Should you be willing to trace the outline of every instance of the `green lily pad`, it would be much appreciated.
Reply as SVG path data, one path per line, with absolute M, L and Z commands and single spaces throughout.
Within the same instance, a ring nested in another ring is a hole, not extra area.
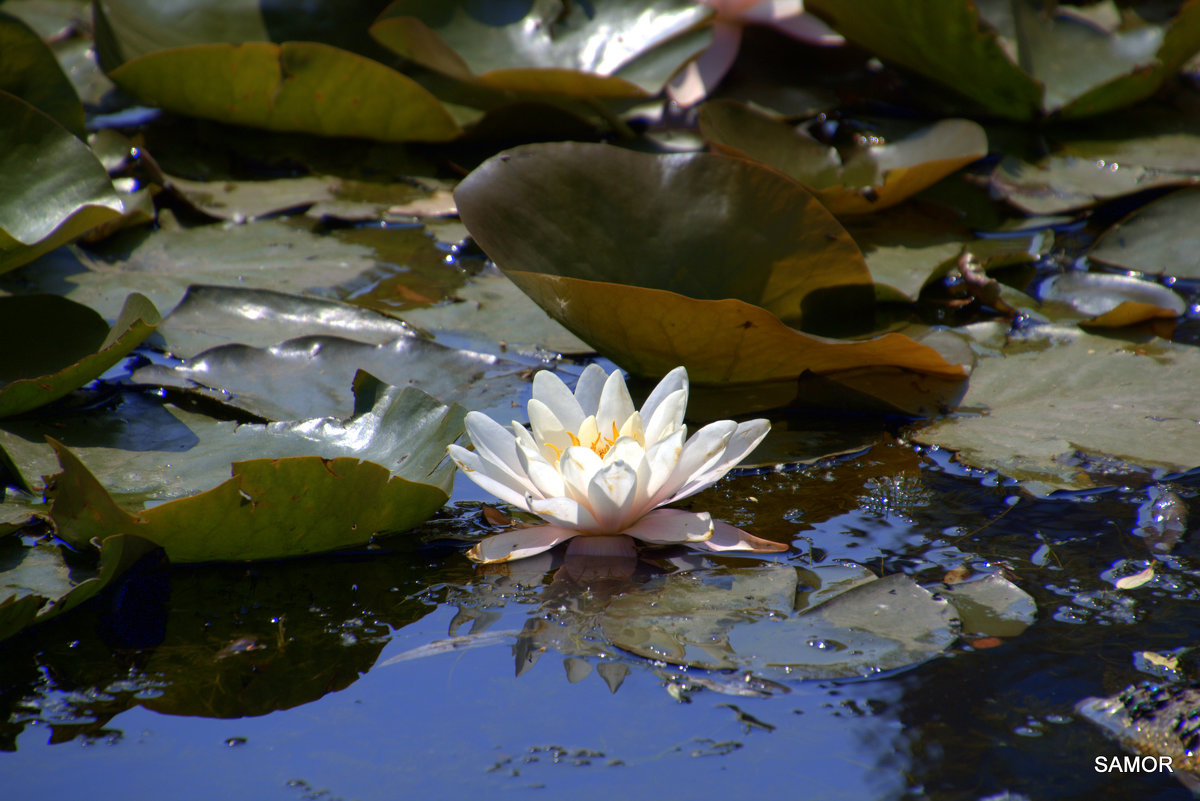
M 118 362 L 151 334 L 160 319 L 158 312 L 144 296 L 135 294 L 130 296 L 113 326 L 107 330 L 100 316 L 90 309 L 59 296 L 45 295 L 0 297 L 0 338 L 13 344 L 0 355 L 0 417 L 16 414 L 47 404 L 92 381 Z
M 104 169 L 88 147 L 48 115 L 13 95 L 0 90 L 0 118 L 6 121 L 0 128 L 0 180 L 8 189 L 0 199 L 0 273 L 22 265 L 104 223 L 120 217 L 125 210 Z M 38 169 L 37 165 L 51 165 L 54 169 Z
M 950 88 L 994 114 L 1024 121 L 1048 114 L 1072 117 L 1091 115 L 1132 104 L 1149 96 L 1200 47 L 1200 7 L 1186 3 L 1167 27 L 1142 20 L 1123 29 L 1106 27 L 1072 7 L 1060 6 L 1049 13 L 1033 2 L 954 2 L 918 9 L 901 0 L 814 0 L 805 7 L 825 17 L 838 32 L 889 62 L 903 66 Z M 1120 20 L 1119 12 L 1108 15 Z
M 1154 188 L 1195 183 L 1197 179 L 1195 172 L 1182 169 L 1161 170 L 1151 165 L 1144 165 L 1138 161 L 1121 160 L 1117 153 L 1097 157 L 1068 154 L 1049 156 L 1033 165 L 1014 158 L 1006 158 L 998 164 L 991 177 L 990 185 L 994 193 L 1025 213 L 1033 215 L 1051 215 L 1090 207 L 1101 201 Z
M 16 553 L 9 549 L 0 560 L 0 621 L 0 642 L 35 624 L 43 623 L 76 607 L 99 593 L 143 556 L 156 548 L 154 544 L 135 536 L 122 534 L 106 537 L 100 544 L 99 569 L 86 576 L 78 576 L 66 565 L 58 548 L 50 545 L 16 546 Z
M 1039 297 L 1043 302 L 1066 307 L 1076 314 L 1086 317 L 1079 324 L 1096 327 L 1117 327 L 1132 325 L 1154 319 L 1172 319 L 1180 317 L 1186 312 L 1186 305 L 1182 297 L 1170 289 L 1159 284 L 1127 276 L 1076 271 L 1053 276 L 1042 283 L 1039 289 Z
M 466 0 L 399 0 L 391 5 L 371 28 L 371 34 L 384 45 L 407 58 L 456 79 L 496 89 L 547 95 L 572 95 L 589 97 L 643 97 L 656 94 L 682 65 L 711 42 L 711 31 L 701 27 L 712 11 L 688 0 L 619 0 L 592 5 L 570 4 L 489 5 Z
M 982 126 L 967 120 L 944 120 L 888 143 L 859 146 L 845 152 L 823 144 L 801 131 L 741 104 L 726 101 L 708 102 L 700 110 L 699 123 L 702 134 L 719 152 L 764 163 L 803 183 L 835 215 L 863 214 L 888 208 L 923 190 L 962 167 L 987 154 L 987 138 Z
M 871 316 L 874 288 L 864 260 L 845 230 L 805 189 L 772 170 L 738 160 L 702 154 L 651 156 L 605 146 L 572 143 L 525 146 L 493 157 L 461 183 L 455 195 L 462 219 L 475 239 L 508 277 L 553 317 L 602 354 L 638 375 L 657 376 L 683 363 L 695 383 L 724 384 L 794 379 L 806 371 L 824 375 L 845 371 L 893 368 L 956 381 L 963 370 L 932 349 L 898 333 L 851 343 L 795 331 L 789 324 L 811 331 Z
M 1148 274 L 1166 275 L 1178 278 L 1200 278 L 1200 232 L 1195 224 L 1200 207 L 1200 190 L 1185 188 L 1143 206 L 1128 218 L 1104 232 L 1088 254 L 1090 259 L 1116 267 Z
M 915 300 L 928 282 L 942 273 L 947 262 L 953 262 L 973 239 L 971 232 L 957 224 L 934 217 L 907 206 L 891 209 L 888 214 L 858 217 L 846 222 L 847 229 L 861 249 L 876 285 L 876 294 L 879 299 L 891 299 L 891 289 L 903 300 Z
M 7 13 L 0 12 L 0 91 L 21 99 L 48 115 L 74 136 L 82 139 L 84 135 L 84 114 L 82 105 L 70 81 L 63 72 L 54 54 L 37 33 L 19 19 Z
M 309 42 L 248 42 L 240 45 L 224 44 L 193 45 L 144 55 L 113 70 L 109 75 L 119 86 L 148 104 L 184 114 L 271 130 L 304 132 L 331 137 L 359 137 L 388 142 L 417 141 L 445 141 L 457 137 L 462 131 L 438 100 L 410 78 L 375 61 L 324 44 Z
M 707 669 L 734 669 L 752 672 L 755 676 L 803 679 L 860 677 L 914 665 L 940 654 L 957 639 L 958 627 L 954 608 L 901 574 L 865 581 L 836 576 L 837 590 L 793 613 L 797 576 L 796 569 L 782 564 L 749 568 L 733 568 L 699 577 L 689 573 L 674 574 L 616 598 L 605 611 L 601 626 L 613 643 L 643 657 Z M 808 571 L 820 578 L 825 568 L 816 567 Z
M 1200 354 L 1195 347 L 1154 339 L 1139 344 L 1088 334 L 1074 328 L 1043 326 L 1005 344 L 1000 355 L 979 360 L 958 413 L 911 432 L 911 440 L 954 450 L 961 461 L 1016 478 L 1031 492 L 1089 489 L 1113 481 L 1129 481 L 1121 465 L 1131 465 L 1165 473 L 1182 472 L 1200 465 L 1200 440 L 1195 429 L 1200 416 L 1200 402 L 1192 388 L 1200 378 Z M 967 329 L 980 338 L 993 329 L 987 325 Z M 1120 468 L 1110 480 L 1103 475 L 1106 464 Z
M 59 537 L 82 548 L 96 536 L 133 532 L 164 547 L 172 563 L 281 558 L 365 544 L 377 533 L 404 531 L 424 521 L 449 499 L 454 466 L 445 459 L 445 446 L 460 436 L 465 409 L 445 405 L 415 388 L 385 388 L 369 377 L 357 383 L 358 401 L 355 416 L 343 423 L 329 418 L 266 426 L 221 424 L 207 445 L 175 456 L 174 481 L 158 490 L 188 496 L 137 511 L 126 511 L 69 448 L 52 441 L 63 471 L 54 480 L 51 520 Z M 213 487 L 211 477 L 232 462 L 232 477 Z

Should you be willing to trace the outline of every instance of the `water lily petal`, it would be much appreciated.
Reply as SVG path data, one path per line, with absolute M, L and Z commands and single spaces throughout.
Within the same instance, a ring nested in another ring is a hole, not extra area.
M 669 493 L 662 492 L 664 486 L 673 473 L 682 453 L 686 431 L 680 430 L 654 443 L 647 449 L 646 458 L 650 473 L 646 491 L 651 503 L 655 506 L 662 505 Z M 659 500 L 661 494 L 663 501 Z
M 632 438 L 637 444 L 644 449 L 646 441 L 643 420 L 640 412 L 634 411 L 627 419 L 623 425 L 619 427 L 618 436 L 621 438 Z
M 448 447 L 448 454 L 469 479 L 486 491 L 517 507 L 531 511 L 526 500 L 527 489 L 524 482 L 518 480 L 500 467 L 483 458 L 478 454 L 451 443 Z
M 624 461 L 606 465 L 596 472 L 588 487 L 588 505 L 601 531 L 614 534 L 620 533 L 627 523 L 636 520 L 637 514 L 631 514 L 637 493 L 637 471 Z
M 539 447 L 540 451 L 547 460 L 553 460 L 558 458 L 555 448 L 559 454 L 572 444 L 565 427 L 551 408 L 534 397 L 527 405 L 527 411 L 530 421 L 531 435 Z
M 772 553 L 783 552 L 789 549 L 788 545 L 757 537 L 721 521 L 713 521 L 713 534 L 710 539 L 696 544 L 695 547 L 716 552 L 731 551 L 750 551 L 764 553 Z
M 474 561 L 482 563 L 495 563 L 525 558 L 545 551 L 579 534 L 578 530 L 552 525 L 545 525 L 502 532 L 488 537 L 479 542 L 467 552 L 467 556 Z
M 522 467 L 527 475 L 530 482 L 536 491 L 531 492 L 532 497 L 540 499 L 565 495 L 566 490 L 562 475 L 556 466 L 546 461 L 537 453 L 531 454 L 524 449 L 520 449 L 518 454 Z
M 804 13 L 797 16 L 770 22 L 771 26 L 793 38 L 811 44 L 826 46 L 837 46 L 845 44 L 845 39 L 816 16 L 808 13 Z
M 703 100 L 720 82 L 728 72 L 736 57 L 742 37 L 742 26 L 717 19 L 712 25 L 713 39 L 710 45 L 671 79 L 667 87 L 668 94 L 681 107 L 687 108 Z
M 625 530 L 626 534 L 642 541 L 656 544 L 701 543 L 712 537 L 714 530 L 714 522 L 708 512 L 695 513 L 677 509 L 658 509 L 649 513 Z
M 683 446 L 677 463 L 668 477 L 658 486 L 650 485 L 659 506 L 682 497 L 680 493 L 684 486 L 692 482 L 693 477 L 711 469 L 721 458 L 731 437 L 736 433 L 737 424 L 729 419 L 708 424 L 686 441 Z
M 533 397 L 548 407 L 567 430 L 576 431 L 586 414 L 581 408 L 574 394 L 553 370 L 541 370 L 534 375 L 532 389 Z
M 566 497 L 584 504 L 588 504 L 588 488 L 594 475 L 603 465 L 602 459 L 589 448 L 579 446 L 567 448 L 558 464 L 559 470 L 564 480 Z
M 526 479 L 526 471 L 518 457 L 518 449 L 516 440 L 510 432 L 485 414 L 473 411 L 466 414 L 464 424 L 477 453 L 483 458 L 501 468 L 519 481 L 526 491 L 534 486 Z
M 588 365 L 581 374 L 576 383 L 575 397 L 581 408 L 583 415 L 595 415 L 599 406 L 601 394 L 608 375 L 602 367 L 594 363 Z
M 683 404 L 686 408 L 686 394 L 689 384 L 686 368 L 681 366 L 672 370 L 662 378 L 643 404 L 640 410 L 642 416 L 645 421 L 650 421 L 658 408 L 667 397 L 682 389 L 685 393 Z
M 598 532 L 598 527 L 595 518 L 586 506 L 567 497 L 556 497 L 543 499 L 532 499 L 529 503 L 528 510 L 555 525 L 585 532 Z
M 645 430 L 645 441 L 649 445 L 683 428 L 682 424 L 686 411 L 689 390 L 685 387 L 674 391 L 662 399 L 648 419 Z
M 518 447 L 525 450 L 531 454 L 535 453 L 540 454 L 541 450 L 529 431 L 521 424 L 514 420 L 511 424 L 511 428 Z
M 618 430 L 635 410 L 623 376 L 620 371 L 614 371 L 608 378 L 603 387 L 595 417 L 597 426 L 600 433 L 607 435 L 612 431 L 614 427 Z
M 804 13 L 804 8 L 802 0 L 758 0 L 757 2 L 739 3 L 736 10 L 725 11 L 726 14 L 735 15 L 743 22 L 764 23 L 772 23 Z
M 769 431 L 770 423 L 762 418 L 738 424 L 736 432 L 730 438 L 724 452 L 719 459 L 694 473 L 683 485 L 679 487 L 666 503 L 673 502 L 696 493 L 713 484 L 720 479 L 756 448 Z

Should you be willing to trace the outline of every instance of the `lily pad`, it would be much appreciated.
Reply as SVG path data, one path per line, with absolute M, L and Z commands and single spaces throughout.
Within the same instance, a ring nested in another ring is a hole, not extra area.
M 1000 355 L 979 360 L 958 413 L 910 433 L 911 440 L 954 450 L 961 461 L 1021 480 L 1025 488 L 1039 494 L 1059 489 L 1074 490 L 1089 489 L 1113 481 L 1126 482 L 1125 464 L 1165 473 L 1183 472 L 1200 465 L 1200 401 L 1192 389 L 1200 379 L 1200 352 L 1196 348 L 1156 339 L 1135 343 L 1088 334 L 1074 328 L 1043 326 L 1010 338 Z M 1109 480 L 1103 475 L 1105 464 L 1115 464 L 1118 474 Z M 979 337 L 992 327 L 969 327 Z
M 400 0 L 390 5 L 370 32 L 378 41 L 407 58 L 459 80 L 498 89 L 538 94 L 602 97 L 643 97 L 656 94 L 679 68 L 711 42 L 711 32 L 701 25 L 713 13 L 702 5 L 682 0 L 618 0 L 590 5 L 571 3 L 490 5 L 466 0 Z
M 540 347 L 552 352 L 575 355 L 591 353 L 594 349 L 566 329 L 536 304 L 509 279 L 497 271 L 489 271 L 474 276 L 445 303 L 400 311 L 406 321 L 435 334 L 465 337 L 472 342 L 483 340 L 481 346 L 513 352 Z
M 757 676 L 802 679 L 862 677 L 917 664 L 938 655 L 957 639 L 958 629 L 955 609 L 901 574 L 859 583 L 842 581 L 841 591 L 794 614 L 788 589 L 797 587 L 796 568 L 775 565 L 752 568 L 731 568 L 705 580 L 689 573 L 675 574 L 618 597 L 606 609 L 601 628 L 616 645 L 644 657 L 701 668 L 746 670 Z M 810 571 L 820 576 L 822 567 Z
M 220 424 L 225 434 L 192 453 L 176 455 L 175 478 L 170 487 L 158 488 L 185 497 L 137 511 L 126 511 L 68 448 L 52 441 L 63 470 L 54 480 L 51 520 L 59 537 L 81 548 L 95 537 L 130 532 L 163 546 L 172 562 L 193 562 L 282 558 L 365 544 L 377 533 L 404 531 L 426 520 L 449 498 L 454 466 L 444 458 L 445 446 L 460 436 L 465 409 L 445 405 L 415 388 L 385 388 L 367 376 L 357 384 L 359 404 L 354 417 L 344 422 L 326 418 L 268 426 Z M 214 487 L 210 476 L 232 463 L 232 477 Z
M 1197 179 L 1196 171 L 1164 170 L 1111 156 L 1087 157 L 1066 154 L 1049 156 L 1035 165 L 1013 158 L 1004 159 L 992 173 L 990 185 L 994 193 L 1025 213 L 1033 215 L 1051 215 L 1090 207 L 1101 201 L 1149 189 L 1195 183 Z
M 318 336 L 335 337 L 370 345 L 382 345 L 416 333 L 410 325 L 387 315 L 340 301 L 300 296 L 263 289 L 241 289 L 233 286 L 190 286 L 182 301 L 165 319 L 159 329 L 173 355 L 183 359 L 189 359 L 204 351 L 223 345 L 234 343 L 257 348 L 265 348 L 286 340 Z
M 160 319 L 157 310 L 143 295 L 130 295 L 114 325 L 107 330 L 100 316 L 90 309 L 58 296 L 44 295 L 0 297 L 0 339 L 13 344 L 0 355 L 0 417 L 21 413 L 58 399 L 97 378 L 131 351 L 153 332 Z
M 993 637 L 1011 637 L 1019 635 L 1036 620 L 1036 603 L 1030 595 L 1002 576 L 994 573 L 983 578 L 960 583 L 938 589 L 939 594 L 949 599 L 959 613 L 962 631 L 967 634 L 980 634 Z
M 805 6 L 828 20 L 838 32 L 884 59 L 945 85 L 994 114 L 1024 121 L 1051 113 L 1070 118 L 1094 114 L 1132 104 L 1149 96 L 1200 46 L 1200 6 L 1185 3 L 1178 16 L 1166 26 L 1140 20 L 1125 29 L 1109 29 L 1063 5 L 1048 13 L 1034 2 L 956 2 L 916 9 L 901 0 L 814 0 Z
M 461 183 L 455 194 L 462 218 L 475 239 L 511 280 L 565 327 L 634 374 L 658 376 L 683 363 L 696 383 L 734 383 L 792 379 L 807 371 L 822 374 L 859 368 L 897 368 L 953 379 L 964 373 L 934 350 L 898 333 L 850 343 L 797 332 L 788 323 L 810 331 L 860 318 L 873 308 L 873 285 L 859 250 L 830 214 L 799 185 L 769 169 L 738 160 L 702 154 L 644 155 L 606 146 L 571 143 L 524 146 L 492 158 Z
M 857 146 L 845 152 L 823 144 L 804 132 L 743 105 L 726 101 L 705 103 L 699 114 L 700 131 L 719 152 L 764 163 L 803 183 L 835 216 L 862 214 L 889 208 L 987 154 L 987 138 L 982 126 L 967 120 L 944 120 L 888 143 Z
M 82 139 L 84 135 L 84 114 L 82 105 L 70 81 L 63 72 L 54 54 L 37 33 L 21 20 L 9 14 L 0 12 L 0 91 L 21 99 L 48 115 L 74 136 Z
M 100 543 L 99 570 L 86 577 L 77 577 L 66 564 L 58 547 L 48 545 L 18 546 L 18 552 L 6 554 L 0 572 L 0 634 L 0 642 L 13 636 L 29 626 L 47 621 L 76 607 L 99 593 L 142 557 L 158 547 L 136 536 L 121 534 L 107 537 Z
M 188 115 L 279 131 L 296 131 L 332 137 L 359 137 L 388 142 L 417 141 L 445 141 L 457 137 L 461 130 L 438 100 L 412 79 L 373 60 L 323 44 L 311 42 L 250 42 L 238 45 L 226 44 L 195 45 L 148 54 L 126 63 L 109 74 L 115 82 L 147 104 Z
M 351 387 L 356 371 L 363 370 L 396 387 L 413 386 L 439 398 L 478 411 L 493 409 L 511 410 L 511 402 L 528 390 L 529 382 L 522 374 L 526 366 L 494 356 L 453 349 L 410 334 L 382 344 L 368 344 L 338 337 L 314 336 L 292 339 L 265 349 L 240 345 L 224 345 L 202 353 L 175 367 L 152 365 L 138 369 L 132 377 L 133 382 L 188 390 L 266 420 L 300 420 L 321 417 L 347 418 L 355 408 Z
M 125 210 L 104 169 L 88 147 L 48 115 L 13 95 L 0 91 L 0 118 L 6 121 L 0 128 L 0 180 L 8 189 L 0 199 L 0 273 L 18 267 L 104 223 L 120 217 Z
M 1195 224 L 1200 208 L 1200 189 L 1188 189 L 1178 191 L 1150 203 L 1102 234 L 1089 254 L 1090 259 L 1120 268 L 1148 274 L 1166 275 L 1178 278 L 1200 278 L 1200 232 Z
M 328 298 L 356 294 L 385 280 L 397 282 L 409 279 L 408 264 L 385 256 L 379 250 L 403 240 L 400 249 L 420 259 L 435 253 L 443 273 L 457 272 L 445 264 L 434 243 L 418 231 L 373 230 L 375 247 L 350 241 L 350 237 L 318 235 L 307 229 L 313 221 L 261 220 L 247 225 L 219 224 L 183 228 L 167 211 L 159 213 L 159 227 L 151 231 L 137 230 L 125 232 L 95 247 L 51 254 L 38 263 L 36 270 L 23 271 L 4 286 L 14 293 L 54 291 L 95 309 L 106 318 L 116 317 L 127 295 L 135 288 L 161 309 L 172 309 L 183 299 L 191 285 L 201 284 L 263 289 Z M 281 337 L 262 344 L 274 344 Z M 414 236 L 422 241 L 414 246 Z

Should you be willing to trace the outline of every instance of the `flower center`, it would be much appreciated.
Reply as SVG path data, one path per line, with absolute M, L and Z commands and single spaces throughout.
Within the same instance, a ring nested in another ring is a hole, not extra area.
M 603 458 L 620 436 L 614 420 L 611 427 L 611 436 L 598 432 L 595 437 L 587 446 L 599 456 Z M 574 432 L 566 431 L 566 435 L 570 438 L 572 446 L 579 446 L 583 444 L 579 438 Z M 561 459 L 563 450 L 551 443 L 546 443 L 554 452 L 557 459 Z

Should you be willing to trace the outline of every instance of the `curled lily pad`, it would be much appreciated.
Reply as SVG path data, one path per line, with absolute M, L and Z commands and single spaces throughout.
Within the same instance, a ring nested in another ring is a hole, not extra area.
M 491 5 L 461 0 L 400 0 L 390 5 L 370 32 L 384 45 L 422 65 L 462 81 L 474 82 L 491 88 L 550 95 L 574 95 L 600 97 L 642 97 L 657 93 L 677 69 L 711 42 L 711 33 L 699 26 L 712 12 L 703 6 L 684 0 L 617 0 L 595 4 L 525 4 Z
M 805 185 L 835 215 L 863 214 L 891 207 L 987 154 L 987 137 L 982 127 L 968 120 L 945 120 L 888 143 L 856 146 L 845 153 L 817 141 L 804 132 L 735 102 L 721 101 L 704 104 L 698 119 L 704 137 L 720 152 L 761 162 L 781 171 Z
M 1128 218 L 1102 234 L 1088 256 L 1096 261 L 1117 267 L 1149 274 L 1167 275 L 1178 278 L 1200 278 L 1200 232 L 1195 224 L 1200 208 L 1200 190 L 1187 189 L 1174 192 L 1141 208 Z
M 45 295 L 0 297 L 0 338 L 13 344 L 0 355 L 0 417 L 27 411 L 55 400 L 99 377 L 151 334 L 160 320 L 157 310 L 145 297 L 135 294 L 130 296 L 111 330 L 93 310 L 59 296 Z
M 70 133 L 82 139 L 84 134 L 84 114 L 82 105 L 71 83 L 62 70 L 54 54 L 37 33 L 19 19 L 6 13 L 0 13 L 0 91 L 18 97 L 51 117 Z
M 1195 183 L 1195 175 L 1179 170 L 1163 171 L 1136 161 L 1120 160 L 1109 157 L 1079 156 L 1066 153 L 1048 156 L 1035 165 L 1013 158 L 1005 158 L 996 168 L 991 176 L 990 185 L 994 193 L 1025 213 L 1036 215 L 1050 215 L 1086 208 L 1104 200 L 1158 187 Z
M 738 383 L 793 379 L 806 371 L 824 375 L 864 368 L 896 368 L 955 380 L 964 372 L 933 349 L 897 333 L 850 343 L 799 332 L 835 327 L 872 309 L 874 288 L 860 252 L 831 215 L 799 185 L 769 169 L 738 160 L 701 154 L 650 156 L 601 145 L 557 144 L 525 146 L 496 156 L 465 179 L 456 192 L 461 217 L 476 240 L 511 280 L 565 327 L 633 373 L 655 377 L 683 363 L 696 383 Z
M 51 117 L 19 98 L 0 90 L 0 118 L 6 122 L 0 128 L 0 180 L 8 189 L 0 199 L 0 273 L 18 267 L 106 222 L 119 218 L 124 211 L 124 205 L 114 189 L 105 170 L 89 148 Z M 39 169 L 37 165 L 54 165 L 54 169 Z
M 1127 276 L 1076 271 L 1054 275 L 1040 285 L 1039 294 L 1041 300 L 1069 307 L 1073 312 L 1087 316 L 1080 324 L 1097 327 L 1119 327 L 1156 319 L 1173 319 L 1182 316 L 1186 310 L 1186 303 L 1176 292 L 1159 284 Z
M 0 559 L 0 642 L 37 623 L 42 623 L 70 610 L 99 593 L 141 558 L 158 547 L 137 536 L 119 534 L 104 538 L 100 545 L 98 571 L 82 578 L 64 562 L 59 548 L 51 545 L 0 545 L 0 551 L 9 548 Z
M 606 609 L 601 623 L 604 633 L 618 646 L 644 657 L 702 668 L 747 670 L 759 676 L 799 679 L 857 677 L 910 666 L 936 656 L 956 640 L 958 629 L 955 609 L 902 574 L 881 579 L 848 581 L 838 568 L 831 577 L 839 590 L 797 612 L 792 612 L 797 581 L 796 568 L 782 565 L 709 571 L 701 577 L 691 573 L 674 574 L 616 598 Z M 816 567 L 808 571 L 820 578 L 825 568 Z
M 424 521 L 448 500 L 454 467 L 444 457 L 446 445 L 460 436 L 465 409 L 449 407 L 413 387 L 396 391 L 366 377 L 359 381 L 357 414 L 345 423 L 327 418 L 266 426 L 223 424 L 209 433 L 210 442 L 193 445 L 194 454 L 176 453 L 164 470 L 177 473 L 173 486 L 157 488 L 180 498 L 137 511 L 125 510 L 68 447 L 52 442 L 63 470 L 54 480 L 51 520 L 59 537 L 82 548 L 95 537 L 130 532 L 163 546 L 173 563 L 282 558 L 364 544 L 379 532 L 404 531 Z M 233 476 L 214 486 L 213 475 L 231 470 Z
M 1142 466 L 1149 471 L 1182 472 L 1200 465 L 1200 455 L 1195 444 L 1196 420 L 1200 420 L 1200 402 L 1192 388 L 1200 378 L 1200 353 L 1193 347 L 1156 339 L 1136 344 L 1085 333 L 1076 327 L 1041 326 L 1005 342 L 999 355 L 979 359 L 958 413 L 911 432 L 911 440 L 955 450 L 962 461 L 1020 479 L 1027 490 L 1042 494 L 1058 489 L 1088 489 L 1113 481 L 1128 482 L 1127 466 Z M 1104 478 L 1106 464 L 1118 467 L 1114 479 Z M 983 336 L 990 327 L 970 327 L 970 332 Z
M 328 136 L 360 137 L 385 141 L 447 141 L 462 132 L 441 103 L 412 79 L 371 59 L 315 42 L 251 42 L 238 45 L 224 44 L 196 45 L 148 54 L 120 66 L 110 74 L 114 82 L 146 103 L 183 114 L 280 131 L 295 131 Z

